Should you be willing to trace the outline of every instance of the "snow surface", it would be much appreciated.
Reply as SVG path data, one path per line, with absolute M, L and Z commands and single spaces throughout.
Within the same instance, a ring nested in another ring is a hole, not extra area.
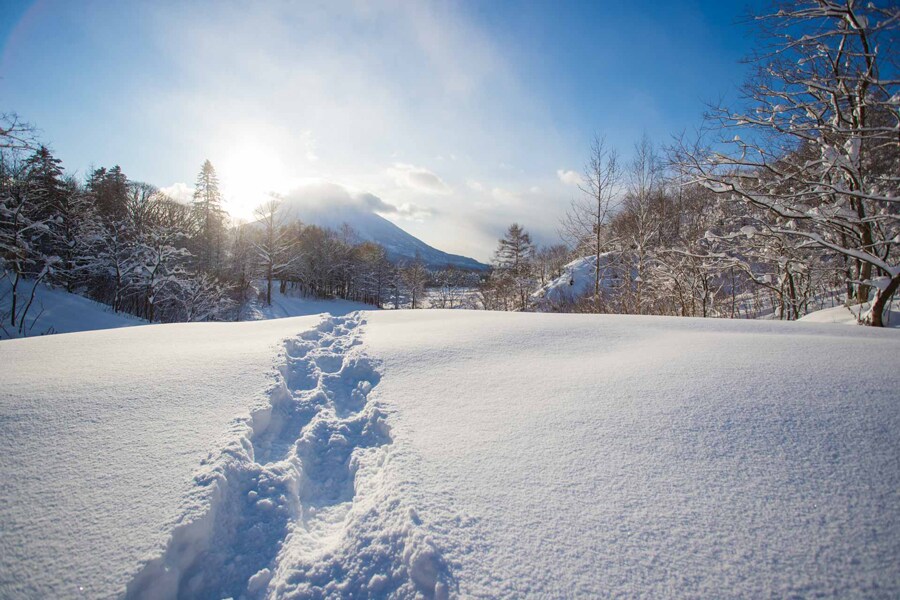
M 52 333 L 65 333 L 124 327 L 149 324 L 146 320 L 122 313 L 116 313 L 108 306 L 76 294 L 38 284 L 35 293 L 35 298 L 26 318 L 26 336 L 37 336 Z M 0 314 L 6 314 L 11 309 L 11 283 L 5 278 L 0 278 Z M 0 329 L 0 340 L 12 337 L 20 337 L 18 331 L 11 327 L 8 322 L 3 322 L 4 329 Z M 25 288 L 26 302 L 34 282 L 26 280 L 19 285 Z
M 900 592 L 900 406 L 900 339 L 891 331 L 809 324 L 651 317 L 436 311 L 386 311 L 241 323 L 178 324 L 0 342 L 0 363 L 5 366 L 0 393 L 0 597 L 263 597 L 722 596 L 897 597 Z

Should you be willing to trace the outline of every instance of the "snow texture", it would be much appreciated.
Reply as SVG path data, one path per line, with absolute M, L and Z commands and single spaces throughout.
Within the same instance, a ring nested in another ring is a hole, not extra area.
M 0 361 L 5 367 L 0 395 L 0 597 L 231 597 L 235 598 L 621 596 L 670 597 L 736 597 L 897 597 L 900 593 L 900 425 L 900 339 L 894 331 L 820 324 L 626 316 L 433 311 L 380 311 L 243 323 L 162 325 L 1 342 Z
M 356 595 L 369 591 L 384 595 L 414 596 L 417 591 L 431 598 L 447 588 L 439 579 L 440 559 L 427 537 L 421 533 L 415 512 L 400 498 L 384 492 L 382 473 L 391 436 L 382 411 L 367 396 L 380 379 L 371 361 L 356 350 L 361 319 L 357 316 L 325 318 L 316 328 L 286 341 L 278 380 L 269 392 L 269 405 L 255 410 L 217 457 L 210 457 L 196 476 L 196 492 L 211 506 L 204 516 L 177 527 L 162 557 L 152 561 L 129 583 L 126 598 L 209 597 L 316 597 Z
M 369 318 L 368 352 L 384 362 L 377 395 L 387 400 L 395 447 L 404 449 L 396 467 L 418 484 L 408 492 L 454 574 L 460 597 L 854 597 L 897 597 L 900 592 L 900 404 L 900 340 L 894 331 L 801 324 L 628 316 L 498 314 L 452 311 L 373 313 Z

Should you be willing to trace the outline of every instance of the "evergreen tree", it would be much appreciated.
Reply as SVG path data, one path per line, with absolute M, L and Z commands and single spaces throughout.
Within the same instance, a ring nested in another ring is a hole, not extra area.
M 494 260 L 498 280 L 503 282 L 503 287 L 512 287 L 510 291 L 515 300 L 514 308 L 520 310 L 526 308 L 530 293 L 534 291 L 535 281 L 533 274 L 533 268 L 534 246 L 530 236 L 518 223 L 513 223 L 508 229 L 504 237 L 499 240 Z
M 105 221 L 114 221 L 125 217 L 128 189 L 128 179 L 117 164 L 111 169 L 101 168 L 93 170 L 87 181 L 87 191 L 91 196 L 98 213 Z
M 221 206 L 221 195 L 216 171 L 210 161 L 206 160 L 203 164 L 195 185 L 193 203 L 198 225 L 198 245 L 197 252 L 199 269 L 203 271 L 218 272 L 221 265 L 222 246 L 225 221 L 224 212 Z

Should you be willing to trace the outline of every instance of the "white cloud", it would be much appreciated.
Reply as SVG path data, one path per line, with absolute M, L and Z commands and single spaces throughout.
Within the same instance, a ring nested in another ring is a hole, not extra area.
M 391 168 L 387 169 L 388 175 L 392 177 L 397 185 L 403 187 L 413 189 L 422 192 L 436 194 L 445 194 L 451 191 L 450 187 L 436 174 L 424 168 L 414 166 L 409 164 L 395 163 Z
M 467 186 L 474 191 L 481 192 L 485 191 L 485 187 L 482 183 L 475 180 L 467 180 Z
M 557 176 L 563 184 L 577 186 L 582 184 L 583 180 L 580 174 L 573 170 L 568 170 L 561 169 L 557 170 Z
M 359 190 L 331 181 L 319 179 L 311 179 L 297 184 L 278 196 L 288 205 L 299 205 L 313 208 L 319 211 L 338 208 L 351 208 L 365 212 L 372 212 L 398 219 L 421 221 L 436 214 L 434 210 L 413 203 L 393 204 L 373 193 Z M 339 210 L 336 214 L 341 214 Z
M 186 204 L 191 203 L 193 199 L 194 187 L 182 182 L 178 182 L 166 187 L 160 188 L 160 191 L 174 200 L 181 203 Z

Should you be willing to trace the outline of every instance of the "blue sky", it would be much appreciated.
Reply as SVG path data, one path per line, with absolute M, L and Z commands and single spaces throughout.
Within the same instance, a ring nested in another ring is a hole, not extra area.
M 488 259 L 497 237 L 509 222 L 520 221 L 543 242 L 554 242 L 557 225 L 577 190 L 565 171 L 581 171 L 592 134 L 599 131 L 626 156 L 642 132 L 665 144 L 673 133 L 699 126 L 705 102 L 733 96 L 745 73 L 740 61 L 753 46 L 746 27 L 736 21 L 757 4 L 742 2 L 401 2 L 79 2 L 71 0 L 5 1 L 0 17 L 0 110 L 13 111 L 37 125 L 68 170 L 84 174 L 90 166 L 120 164 L 131 178 L 148 181 L 177 194 L 187 194 L 202 161 L 208 157 L 219 170 L 229 210 L 244 218 L 271 191 L 301 193 L 308 182 L 327 180 L 356 191 L 374 193 L 396 209 L 384 214 L 420 238 L 443 249 Z

